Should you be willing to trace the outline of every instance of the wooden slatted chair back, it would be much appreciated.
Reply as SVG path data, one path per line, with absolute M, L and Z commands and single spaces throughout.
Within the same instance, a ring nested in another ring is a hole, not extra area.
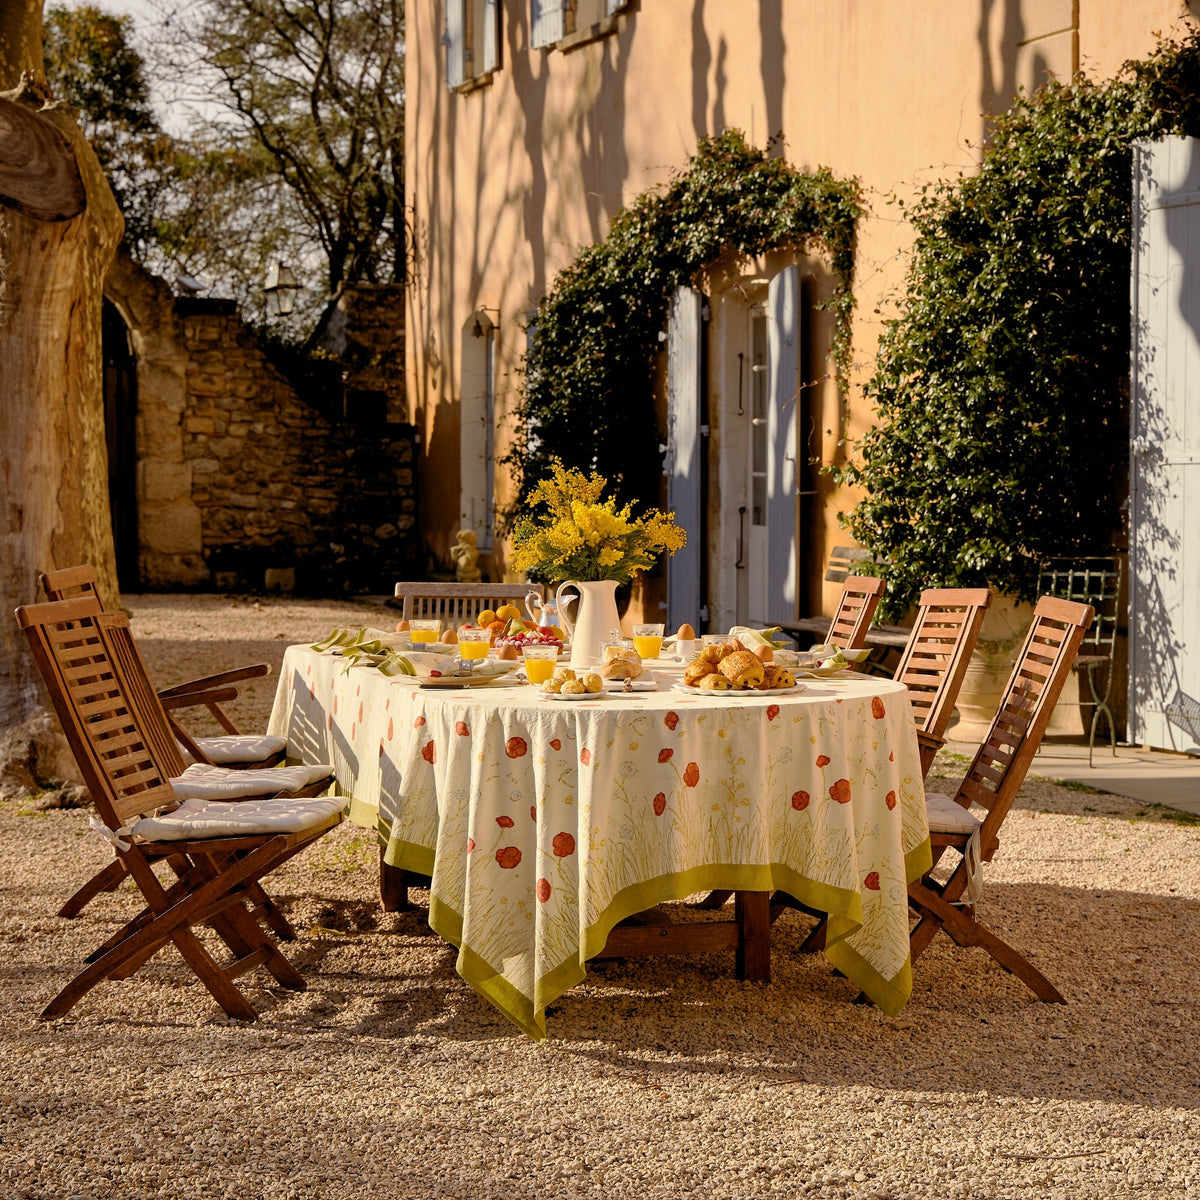
M 943 739 L 991 597 L 988 588 L 975 589 L 927 589 L 920 597 L 917 618 L 893 678 L 906 685 L 918 729 L 929 738 L 930 760 Z M 923 768 L 928 771 L 923 742 Z
M 94 595 L 17 608 L 17 620 L 26 633 L 66 736 L 101 818 L 115 830 L 137 817 L 178 802 L 167 773 L 144 733 L 140 698 L 129 697 L 106 636 L 109 629 L 129 624 L 123 614 L 104 614 Z
M 1042 740 L 1054 708 L 1095 612 L 1091 605 L 1044 596 L 1038 600 L 1031 625 L 988 734 L 959 787 L 955 800 L 964 807 L 974 803 L 988 810 L 981 831 L 981 854 L 988 861 L 998 845 L 996 834 L 1024 780 L 1026 772 Z
M 845 578 L 839 606 L 831 623 L 826 642 L 847 649 L 861 649 L 865 644 L 866 637 L 886 584 L 882 578 L 850 575 Z
M 42 573 L 39 576 L 39 583 L 47 599 L 51 601 L 89 596 L 97 598 L 103 608 L 103 599 L 99 594 L 97 577 L 94 567 L 89 564 L 85 564 Z
M 526 618 L 525 597 L 531 592 L 535 592 L 541 600 L 545 596 L 540 584 L 481 583 L 477 584 L 426 583 L 410 583 L 400 582 L 395 585 L 395 596 L 402 601 L 402 618 L 410 621 L 417 618 L 439 618 L 449 627 L 475 621 L 480 613 L 489 609 L 494 611 L 503 604 L 514 604 L 521 612 L 522 618 Z

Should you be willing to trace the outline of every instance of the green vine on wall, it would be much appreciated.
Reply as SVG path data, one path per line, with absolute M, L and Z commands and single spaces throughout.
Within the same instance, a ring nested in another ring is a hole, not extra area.
M 701 140 L 696 153 L 665 188 L 645 193 L 614 217 L 607 238 L 585 248 L 558 276 L 535 312 L 513 447 L 505 459 L 518 483 L 517 500 L 508 515 L 521 511 L 529 494 L 557 457 L 567 466 L 608 476 L 621 502 L 657 503 L 662 460 L 653 394 L 654 378 L 670 299 L 677 287 L 691 284 L 698 272 L 731 250 L 753 256 L 774 248 L 818 246 L 828 255 L 836 283 L 830 303 L 836 322 L 833 357 L 841 381 L 849 368 L 854 231 L 862 210 L 857 182 L 838 180 L 826 168 L 806 174 L 748 145 L 739 131 Z
M 1132 147 L 1135 139 L 1196 131 L 1200 94 L 1200 41 L 1194 35 L 1182 43 L 1163 43 L 1147 61 L 1127 64 L 1115 81 L 1054 83 L 1018 100 L 998 119 L 976 175 L 926 188 L 907 214 L 918 234 L 898 314 L 886 327 L 866 395 L 877 406 L 879 423 L 856 447 L 858 461 L 835 473 L 839 482 L 860 486 L 867 495 L 843 521 L 858 541 L 887 563 L 888 588 L 880 615 L 891 620 L 903 614 L 926 586 L 989 586 L 1032 600 L 1040 561 L 1061 555 L 1104 553 L 1118 531 L 1128 463 Z

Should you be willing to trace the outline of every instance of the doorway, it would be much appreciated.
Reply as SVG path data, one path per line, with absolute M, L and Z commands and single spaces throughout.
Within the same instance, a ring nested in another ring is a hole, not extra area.
M 137 493 L 136 417 L 137 405 L 136 361 L 132 349 L 129 331 L 117 308 L 109 300 L 104 300 L 102 314 L 103 391 L 104 395 L 109 500 L 118 580 L 120 590 L 136 590 L 140 586 Z

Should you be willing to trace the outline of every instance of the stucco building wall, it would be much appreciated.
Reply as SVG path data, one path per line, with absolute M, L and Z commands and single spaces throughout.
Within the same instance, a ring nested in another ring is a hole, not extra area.
M 858 232 L 850 412 L 843 428 L 831 381 L 820 382 L 822 419 L 814 449 L 825 464 L 835 463 L 870 421 L 860 388 L 869 372 L 880 327 L 902 283 L 911 234 L 890 198 L 910 199 L 926 182 L 974 169 L 989 115 L 1007 107 L 1016 90 L 1081 69 L 1096 77 L 1112 76 L 1123 61 L 1149 53 L 1159 33 L 1181 32 L 1185 21 L 1178 0 L 979 0 L 923 0 L 919 6 L 887 0 L 652 0 L 632 0 L 604 37 L 569 48 L 530 49 L 529 0 L 500 0 L 500 66 L 482 86 L 447 91 L 443 37 L 446 0 L 409 13 L 406 186 L 413 214 L 416 263 L 409 283 L 407 365 L 410 414 L 423 436 L 422 503 L 426 539 L 444 553 L 458 524 L 464 335 L 476 310 L 486 308 L 497 326 L 497 428 L 501 443 L 519 390 L 524 318 L 581 246 L 603 237 L 616 210 L 684 165 L 700 137 L 739 127 L 754 145 L 773 145 L 797 168 L 825 167 L 860 180 L 869 211 Z M 812 607 L 833 602 L 819 577 L 830 546 L 845 541 L 835 515 L 854 501 L 822 476 L 805 509 L 802 572 Z M 816 380 L 828 364 L 816 363 L 807 372 Z M 504 500 L 506 480 L 497 472 L 497 495 Z M 829 343 L 818 329 L 813 346 Z

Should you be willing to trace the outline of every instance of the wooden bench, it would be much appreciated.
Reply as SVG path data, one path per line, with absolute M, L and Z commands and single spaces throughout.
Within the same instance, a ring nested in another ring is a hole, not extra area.
M 860 573 L 864 565 L 877 565 L 869 550 L 859 547 L 838 546 L 832 549 L 824 578 L 826 582 L 843 584 L 848 576 Z M 805 646 L 807 636 L 813 642 L 823 642 L 829 634 L 832 618 L 828 616 L 814 616 L 779 622 L 780 629 L 794 638 L 798 645 Z M 866 646 L 902 650 L 907 644 L 911 631 L 901 626 L 875 626 L 866 634 Z

